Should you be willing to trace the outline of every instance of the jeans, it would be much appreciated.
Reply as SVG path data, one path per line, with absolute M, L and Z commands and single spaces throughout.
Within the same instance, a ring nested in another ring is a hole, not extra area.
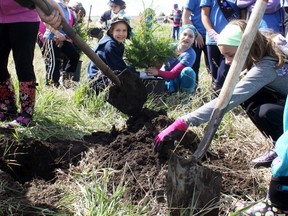
M 192 68 L 190 67 L 185 67 L 181 72 L 175 79 L 171 80 L 165 82 L 165 90 L 169 92 L 178 92 L 176 91 L 184 92 L 192 94 L 194 93 L 196 85 L 196 74 Z

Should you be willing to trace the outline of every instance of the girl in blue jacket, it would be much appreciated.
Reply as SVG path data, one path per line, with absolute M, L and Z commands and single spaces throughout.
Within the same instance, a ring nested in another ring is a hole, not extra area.
M 111 70 L 117 74 L 122 71 L 128 67 L 123 59 L 124 51 L 124 44 L 123 44 L 125 40 L 130 38 L 131 28 L 127 19 L 125 18 L 116 17 L 112 20 L 111 25 L 106 34 L 99 42 L 96 47 L 94 51 L 104 62 L 106 64 L 111 68 Z M 106 87 L 109 83 L 108 78 L 104 75 L 102 73 L 92 61 L 88 65 L 87 71 L 87 75 L 89 80 L 93 82 L 93 86 L 95 89 L 97 94 Z

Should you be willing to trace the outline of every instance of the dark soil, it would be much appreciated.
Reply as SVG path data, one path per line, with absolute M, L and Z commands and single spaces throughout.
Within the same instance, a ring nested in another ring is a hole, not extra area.
M 60 140 L 54 140 L 53 142 L 34 140 L 26 138 L 17 140 L 13 134 L 13 129 L 0 128 L 1 137 L 0 152 L 0 168 L 3 172 L 0 173 L 0 178 L 13 188 L 10 192 L 0 193 L 0 200 L 7 200 L 18 197 L 20 203 L 26 203 L 28 210 L 30 205 L 48 208 L 46 209 L 55 210 L 60 198 L 60 193 L 59 188 L 53 186 L 58 179 L 56 173 L 56 169 L 68 172 L 70 166 L 77 167 L 87 151 L 93 149 L 95 153 L 95 161 L 90 162 L 97 164 L 98 168 L 105 167 L 109 167 L 116 170 L 125 170 L 125 181 L 128 186 L 128 195 L 136 203 L 143 199 L 149 190 L 160 202 L 165 202 L 164 196 L 166 188 L 165 174 L 167 169 L 167 161 L 169 158 L 169 153 L 168 149 L 173 149 L 176 144 L 172 141 L 167 141 L 165 150 L 160 154 L 154 152 L 152 146 L 153 140 L 156 134 L 164 128 L 171 124 L 174 120 L 168 118 L 164 111 L 157 112 L 146 109 L 139 116 L 129 118 L 126 123 L 126 127 L 120 130 L 116 130 L 114 126 L 110 132 L 96 131 L 91 134 L 84 136 L 82 141 Z M 183 157 L 191 157 L 199 142 L 199 138 L 193 132 L 189 131 L 176 149 L 176 153 Z M 118 175 L 114 175 L 112 180 L 116 183 L 121 181 L 123 177 L 123 173 Z M 223 191 L 229 191 L 229 188 L 223 188 Z M 208 159 L 213 161 L 213 156 Z

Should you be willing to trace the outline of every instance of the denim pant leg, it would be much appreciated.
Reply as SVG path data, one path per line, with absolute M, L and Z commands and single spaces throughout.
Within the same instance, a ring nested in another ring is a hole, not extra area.
M 165 81 L 165 91 L 172 93 L 177 91 L 178 87 L 177 87 L 178 85 L 176 84 L 175 86 L 175 82 L 174 82 L 176 78 L 172 80 L 169 80 Z
M 184 92 L 192 94 L 194 93 L 196 85 L 196 74 L 194 70 L 190 67 L 186 67 L 181 71 L 180 75 L 180 79 L 179 90 L 182 92 Z

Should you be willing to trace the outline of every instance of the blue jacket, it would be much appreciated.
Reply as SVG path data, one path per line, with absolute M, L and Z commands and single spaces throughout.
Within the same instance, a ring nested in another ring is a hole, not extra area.
M 122 71 L 127 68 L 127 66 L 123 59 L 124 51 L 124 45 L 123 43 L 119 43 L 111 37 L 107 35 L 105 35 L 99 42 L 97 46 L 95 47 L 94 51 L 104 62 L 106 64 L 110 67 L 112 71 Z M 96 76 L 98 74 L 99 70 L 95 64 L 91 61 L 88 66 L 87 70 L 87 74 L 88 78 L 92 78 Z M 105 75 L 101 75 L 99 76 L 103 76 Z

